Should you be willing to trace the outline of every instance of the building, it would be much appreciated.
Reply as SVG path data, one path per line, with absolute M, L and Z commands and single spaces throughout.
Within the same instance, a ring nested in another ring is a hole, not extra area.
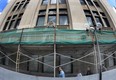
M 110 7 L 106 0 L 11 0 L 11 1 L 7 6 L 3 12 L 0 17 L 0 30 L 3 34 L 4 33 L 11 31 L 11 32 L 18 29 L 20 30 L 24 28 L 38 28 L 36 29 L 43 28 L 44 28 L 50 25 L 47 24 L 52 21 L 57 29 L 81 30 L 86 30 L 87 26 L 88 27 L 102 26 L 102 30 L 110 30 L 115 31 L 116 29 L 116 16 L 114 12 L 111 11 L 114 10 Z M 1 50 L 1 62 L 0 62 L 3 67 L 21 72 L 29 74 L 32 74 L 44 76 L 50 76 L 57 75 L 58 73 L 57 67 L 62 66 L 64 71 L 66 72 L 66 76 L 73 76 L 80 72 L 82 72 L 82 74 L 86 74 L 87 68 L 88 66 L 91 67 L 93 73 L 97 73 L 99 69 L 99 62 L 98 55 L 90 55 L 96 53 L 97 48 L 96 44 L 88 44 L 90 45 L 84 44 L 79 44 L 75 45 L 71 44 L 66 45 L 62 44 L 50 45 L 52 44 L 43 45 L 39 45 L 31 44 L 27 45 L 23 44 L 23 45 L 19 43 L 19 45 L 10 43 L 11 44 L 1 44 L 0 48 Z M 115 60 L 116 55 L 115 51 L 116 49 L 116 45 L 114 44 L 109 44 L 105 45 L 99 45 L 101 50 L 99 51 L 105 55 L 106 56 L 102 56 L 102 60 L 106 58 L 106 57 L 110 55 L 111 56 L 107 60 L 103 61 L 103 69 L 108 70 L 114 68 L 116 65 L 116 58 Z M 54 53 L 58 53 L 59 54 L 54 54 Z M 12 38 L 11 41 L 13 40 Z M 113 53 L 112 55 L 110 54 Z M 4 56 L 6 55 L 7 57 Z

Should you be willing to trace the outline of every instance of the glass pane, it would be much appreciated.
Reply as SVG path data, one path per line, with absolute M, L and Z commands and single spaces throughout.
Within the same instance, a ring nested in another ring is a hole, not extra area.
M 107 27 L 110 27 L 109 20 L 108 22 L 107 18 L 103 18 L 105 23 Z
M 51 4 L 56 4 L 56 0 L 51 0 Z
M 40 9 L 39 14 L 45 14 L 46 12 L 46 10 L 41 10 Z
M 60 25 L 68 25 L 68 17 L 65 15 L 61 15 L 60 18 Z
M 48 4 L 48 0 L 43 0 L 43 3 L 41 4 Z
M 14 29 L 14 27 L 15 21 L 11 21 L 10 25 L 8 29 Z
M 80 2 L 83 6 L 84 5 L 86 4 L 84 0 L 80 0 Z
M 54 65 L 54 56 L 46 56 L 48 57 L 44 57 L 44 63 L 45 63 L 52 66 Z M 53 68 L 48 66 L 44 65 L 44 72 L 53 72 Z
M 93 22 L 92 17 L 87 16 L 87 20 L 89 25 L 92 26 L 93 26 Z
M 98 17 L 96 17 L 97 26 L 102 26 L 102 22 L 100 18 Z
M 66 64 L 67 63 L 71 61 L 71 59 L 66 57 L 61 56 L 61 61 L 60 59 L 61 63 L 60 65 Z M 71 64 L 70 64 L 63 66 L 63 70 L 67 73 L 71 73 Z M 69 55 L 69 57 L 70 57 L 70 56 Z
M 44 26 L 45 16 L 40 16 L 39 18 L 38 16 L 37 26 Z
M 67 2 L 64 0 L 59 0 L 60 5 L 61 4 L 65 4 Z
M 49 14 L 56 14 L 56 9 L 50 9 L 49 12 Z
M 38 71 L 38 62 L 36 60 L 30 59 L 33 60 L 29 62 L 29 71 L 36 71 L 34 72 Z M 35 59 L 38 58 L 38 55 L 31 55 L 31 57 Z
M 48 22 L 52 22 L 51 21 L 55 23 L 56 23 L 56 16 L 49 16 L 48 18 Z

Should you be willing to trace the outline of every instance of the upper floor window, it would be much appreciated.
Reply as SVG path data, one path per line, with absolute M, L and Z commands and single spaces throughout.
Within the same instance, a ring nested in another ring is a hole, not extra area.
M 46 13 L 46 10 L 41 10 L 40 9 L 39 14 L 43 14 L 42 15 Z
M 83 6 L 84 5 L 86 4 L 85 0 L 80 0 L 80 2 Z
M 59 20 L 60 24 L 61 25 L 68 25 L 68 16 L 66 15 L 60 15 L 59 19 L 60 21 Z
M 60 5 L 61 4 L 65 4 L 66 2 L 66 0 L 59 0 Z
M 56 9 L 50 9 L 49 12 L 49 14 L 56 14 Z
M 42 4 L 48 4 L 48 0 L 43 0 Z
M 38 17 L 37 26 L 44 26 L 45 16 L 40 16 Z
M 100 7 L 100 5 L 96 2 L 94 0 L 95 5 L 98 7 Z
M 93 4 L 91 0 L 87 0 L 88 4 L 91 6 L 93 6 Z
M 51 21 L 55 23 L 56 23 L 56 15 L 49 15 L 48 20 L 48 22 L 52 22 Z
M 57 2 L 57 0 L 51 0 L 51 4 L 56 4 Z
M 86 16 L 88 24 L 90 25 L 88 26 L 94 26 L 94 24 L 92 16 Z

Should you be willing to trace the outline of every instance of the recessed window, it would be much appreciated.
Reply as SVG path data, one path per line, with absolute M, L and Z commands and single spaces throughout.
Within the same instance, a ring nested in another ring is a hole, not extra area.
M 45 16 L 40 16 L 38 17 L 37 26 L 44 26 Z
M 84 5 L 86 4 L 85 0 L 80 0 L 80 2 L 83 6 Z
M 59 0 L 59 3 L 62 4 L 66 4 L 66 0 Z
M 93 6 L 93 4 L 91 0 L 87 0 L 88 4 L 91 6 Z
M 67 14 L 67 9 L 59 9 L 59 14 Z
M 98 7 L 100 7 L 98 3 L 94 1 L 95 5 Z
M 103 26 L 103 24 L 100 18 L 101 17 L 96 17 L 95 20 L 96 18 L 97 26 Z
M 48 22 L 52 22 L 51 21 L 55 23 L 56 23 L 56 15 L 49 15 L 48 20 Z
M 94 16 L 99 16 L 99 15 L 97 11 L 93 11 Z
M 21 19 L 18 19 L 16 22 L 14 29 L 15 27 L 15 29 L 19 26 Z
M 91 15 L 91 12 L 88 10 L 84 10 L 85 15 Z
M 10 29 L 14 29 L 15 21 L 16 20 L 12 20 L 9 26 L 8 31 Z
M 6 19 L 8 20 L 12 19 L 11 18 L 11 16 Z
M 17 15 L 15 15 L 11 18 L 13 19 L 16 19 Z
M 24 8 L 26 8 L 29 2 L 26 2 L 23 7 Z
M 56 4 L 58 2 L 55 0 L 51 0 L 51 4 Z
M 21 8 L 23 4 L 20 4 L 17 9 L 17 10 L 21 9 Z
M 103 16 L 104 16 L 106 15 L 102 12 L 99 13 Z
M 49 14 L 56 14 L 56 9 L 50 9 L 49 12 Z
M 86 16 L 88 24 L 90 25 L 88 26 L 94 26 L 94 24 L 92 16 Z
M 9 22 L 6 22 L 4 27 L 3 30 L 6 30 L 7 27 Z
M 14 6 L 12 10 L 13 11 L 15 11 L 17 7 L 18 6 Z
M 107 27 L 110 27 L 109 20 L 108 22 L 107 18 L 103 18 L 104 21 Z
M 59 21 L 60 19 L 59 23 L 60 21 L 60 25 L 68 25 L 68 16 L 66 15 L 60 15 Z
M 42 4 L 45 5 L 43 4 L 48 4 L 48 0 L 43 0 Z
M 46 12 L 46 10 L 41 10 L 40 9 L 39 14 L 45 14 Z

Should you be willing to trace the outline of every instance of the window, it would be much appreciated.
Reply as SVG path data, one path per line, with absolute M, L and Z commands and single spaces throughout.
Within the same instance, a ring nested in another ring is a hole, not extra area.
M 103 16 L 104 16 L 106 15 L 102 12 L 99 13 Z
M 21 19 L 18 19 L 16 22 L 16 24 L 14 28 L 17 28 L 19 26 Z
M 93 6 L 93 2 L 92 4 L 91 0 L 87 0 L 88 4 L 91 6 Z
M 46 12 L 46 10 L 41 10 L 40 9 L 39 14 L 45 14 Z
M 37 26 L 44 26 L 45 16 L 40 16 L 38 17 Z
M 17 9 L 17 10 L 21 9 L 21 8 L 23 4 L 20 4 Z
M 56 9 L 50 9 L 49 12 L 49 14 L 56 14 Z
M 17 15 L 13 15 L 12 19 L 16 19 Z
M 86 16 L 88 23 L 90 26 L 94 26 L 93 18 L 90 16 Z
M 7 27 L 9 22 L 6 22 L 4 27 L 3 30 L 6 30 Z
M 9 26 L 8 31 L 10 29 L 14 29 L 15 21 L 16 20 L 12 20 Z
M 61 25 L 68 25 L 68 16 L 66 15 L 60 15 L 60 20 L 59 18 L 60 22 L 59 20 L 60 24 Z
M 84 10 L 85 15 L 91 15 L 91 12 L 88 10 Z
M 80 2 L 83 6 L 84 5 L 86 4 L 85 0 L 80 0 Z
M 51 0 L 51 4 L 56 4 L 58 2 L 55 0 Z
M 26 2 L 23 7 L 24 8 L 26 8 L 29 2 Z
M 15 7 L 11 10 L 14 11 L 15 11 L 17 7 L 18 6 L 13 6 Z
M 51 56 L 44 57 L 44 63 L 45 63 L 52 66 L 54 65 L 54 56 L 53 55 Z M 44 72 L 48 72 L 49 73 L 53 72 L 53 68 L 48 66 L 44 65 L 43 70 Z
M 48 20 L 48 22 L 52 22 L 51 21 L 55 23 L 56 23 L 56 15 L 49 15 Z
M 59 9 L 59 13 L 62 14 L 67 14 L 67 9 Z
M 42 4 L 45 5 L 43 4 L 48 4 L 48 0 L 43 0 Z
M 100 18 L 101 17 L 96 17 L 95 20 L 96 18 L 97 26 L 103 26 L 103 24 Z
M 108 22 L 107 18 L 103 18 L 104 21 L 107 27 L 110 27 L 109 20 Z
M 66 0 L 59 0 L 60 5 L 61 4 L 65 4 L 66 2 Z
M 71 59 L 69 58 L 65 58 L 67 57 L 60 56 L 60 65 L 62 65 L 71 61 Z M 63 66 L 63 70 L 67 73 L 71 73 L 71 64 L 70 64 Z M 70 57 L 69 55 L 68 57 Z
M 98 7 L 100 7 L 98 3 L 94 1 L 95 5 Z
M 99 15 L 97 11 L 93 11 L 94 16 L 99 16 Z

